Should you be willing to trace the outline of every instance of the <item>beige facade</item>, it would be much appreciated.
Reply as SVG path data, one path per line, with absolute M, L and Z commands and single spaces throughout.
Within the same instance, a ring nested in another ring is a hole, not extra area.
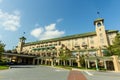
M 44 40 L 42 40 L 34 42 L 25 43 L 26 38 L 25 37 L 21 37 L 17 47 L 16 49 L 19 54 L 34 56 L 35 56 L 32 61 L 32 64 L 35 64 L 35 61 L 37 64 L 41 64 L 54 65 L 65 65 L 67 62 L 69 66 L 77 65 L 75 66 L 81 67 L 81 65 L 80 60 L 81 62 L 80 54 L 81 56 L 83 55 L 88 57 L 89 58 L 85 58 L 85 66 L 86 64 L 88 69 L 90 67 L 90 63 L 94 63 L 96 66 L 96 70 L 98 67 L 98 60 L 97 58 L 98 56 L 101 61 L 100 61 L 104 66 L 104 67 L 106 70 L 108 66 L 107 65 L 111 64 L 113 65 L 112 61 L 113 62 L 115 63 L 115 59 L 114 61 L 113 58 L 103 58 L 103 56 L 107 54 L 105 51 L 109 45 L 110 45 L 114 44 L 112 43 L 114 39 L 118 32 L 118 30 L 105 30 L 104 21 L 104 19 L 100 18 L 99 18 L 94 21 L 95 31 L 93 32 L 87 32 L 87 33 L 71 35 L 63 37 L 50 39 Z M 68 54 L 68 53 L 72 53 L 71 57 L 65 61 L 66 60 L 61 59 L 60 55 L 63 53 Z M 115 64 L 114 67 L 117 71 Z M 110 68 L 113 69 L 113 67 Z M 93 56 L 93 61 L 92 59 Z
M 104 21 L 104 19 L 100 18 L 98 20 L 97 18 L 94 22 L 95 27 L 95 31 L 94 32 L 90 32 L 81 34 L 77 34 L 63 37 L 51 39 L 38 41 L 37 42 L 33 42 L 25 43 L 25 39 L 23 36 L 21 39 L 20 37 L 20 41 L 18 45 L 17 50 L 18 53 L 22 52 L 26 54 L 30 54 L 41 55 L 45 54 L 45 55 L 51 51 L 51 48 L 56 51 L 57 55 L 58 58 L 59 56 L 59 52 L 60 48 L 64 46 L 65 47 L 71 51 L 75 54 L 76 51 L 78 51 L 82 54 L 86 54 L 88 52 L 89 55 L 91 55 L 95 54 L 99 56 L 103 56 L 104 54 L 103 55 L 103 50 L 106 49 L 107 46 L 112 45 L 112 42 L 114 38 L 118 32 L 117 30 L 105 30 Z M 22 38 L 23 38 L 23 40 L 22 42 Z

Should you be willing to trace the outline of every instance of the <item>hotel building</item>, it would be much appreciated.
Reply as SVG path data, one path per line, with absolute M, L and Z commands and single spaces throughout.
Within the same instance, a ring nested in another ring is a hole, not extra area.
M 112 45 L 112 42 L 115 36 L 117 35 L 118 31 L 119 30 L 105 30 L 104 21 L 104 19 L 100 18 L 99 18 L 94 21 L 95 29 L 95 31 L 93 32 L 87 32 L 87 33 L 71 35 L 63 37 L 50 39 L 44 40 L 42 40 L 34 42 L 25 43 L 25 37 L 21 37 L 20 40 L 20 41 L 16 49 L 17 49 L 17 52 L 20 53 L 22 52 L 26 54 L 43 55 L 48 55 L 47 53 L 53 49 L 55 49 L 56 53 L 56 56 L 59 57 L 59 51 L 61 47 L 64 47 L 68 49 L 73 52 L 77 52 L 75 51 L 79 50 L 81 54 L 85 54 L 86 49 L 87 50 L 89 54 L 89 55 L 96 54 L 98 56 L 102 56 L 104 55 L 103 50 L 104 52 L 104 49 L 110 45 Z
M 101 57 L 106 55 L 105 51 L 108 46 L 113 44 L 113 40 L 117 34 L 118 32 L 118 30 L 105 30 L 104 21 L 104 19 L 100 18 L 99 18 L 94 21 L 95 31 L 93 32 L 87 32 L 87 33 L 71 35 L 57 38 L 50 39 L 37 41 L 35 42 L 31 42 L 25 43 L 26 38 L 25 37 L 21 37 L 17 47 L 16 49 L 19 54 L 32 55 L 37 56 L 37 64 L 53 64 L 54 62 L 57 63 L 58 65 L 63 64 L 63 62 L 60 57 L 60 53 L 61 55 L 63 51 L 66 55 L 67 54 L 71 53 L 73 57 L 77 57 L 76 58 L 72 58 L 72 57 L 68 59 L 69 61 L 69 65 L 71 66 L 75 64 L 71 61 L 75 61 L 77 64 L 79 68 L 80 64 L 79 61 L 79 57 L 78 55 L 94 56 L 98 56 Z M 35 64 L 35 62 L 33 59 L 33 63 Z M 21 61 L 23 60 L 18 60 Z M 54 58 L 54 61 L 53 60 Z

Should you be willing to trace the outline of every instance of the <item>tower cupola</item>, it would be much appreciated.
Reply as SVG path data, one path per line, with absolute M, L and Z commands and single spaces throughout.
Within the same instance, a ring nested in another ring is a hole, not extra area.
M 94 25 L 97 27 L 103 26 L 104 22 L 104 19 L 102 18 L 98 18 L 94 21 Z

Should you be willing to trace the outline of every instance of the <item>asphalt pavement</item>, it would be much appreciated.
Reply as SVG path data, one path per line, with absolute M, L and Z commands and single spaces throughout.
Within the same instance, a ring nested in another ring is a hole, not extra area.
M 23 65 L 19 66 L 21 65 L 17 66 L 11 66 L 11 68 L 6 70 L 1 70 L 0 73 L 0 80 L 67 80 L 68 76 L 70 71 L 68 70 L 56 68 L 44 66 L 40 66 L 26 65 L 27 66 Z M 88 80 L 120 80 L 120 72 L 104 72 L 94 71 L 90 71 L 84 70 L 86 71 L 80 71 L 80 73 L 82 73 L 87 79 Z
M 69 71 L 67 70 L 55 68 L 42 66 L 32 66 L 28 65 L 30 66 L 11 66 L 11 68 L 7 70 L 0 71 L 0 80 L 67 80 L 67 77 L 66 76 L 68 75 Z
M 87 80 L 120 80 L 120 72 L 116 72 L 106 71 L 108 72 L 104 71 L 106 72 L 102 71 L 104 72 L 98 71 L 82 71 L 82 73 L 86 76 Z

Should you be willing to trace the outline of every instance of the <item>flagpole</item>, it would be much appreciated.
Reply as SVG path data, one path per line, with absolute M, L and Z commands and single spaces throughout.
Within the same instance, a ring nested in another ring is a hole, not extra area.
M 97 16 L 99 19 L 100 15 L 100 12 L 97 12 Z

